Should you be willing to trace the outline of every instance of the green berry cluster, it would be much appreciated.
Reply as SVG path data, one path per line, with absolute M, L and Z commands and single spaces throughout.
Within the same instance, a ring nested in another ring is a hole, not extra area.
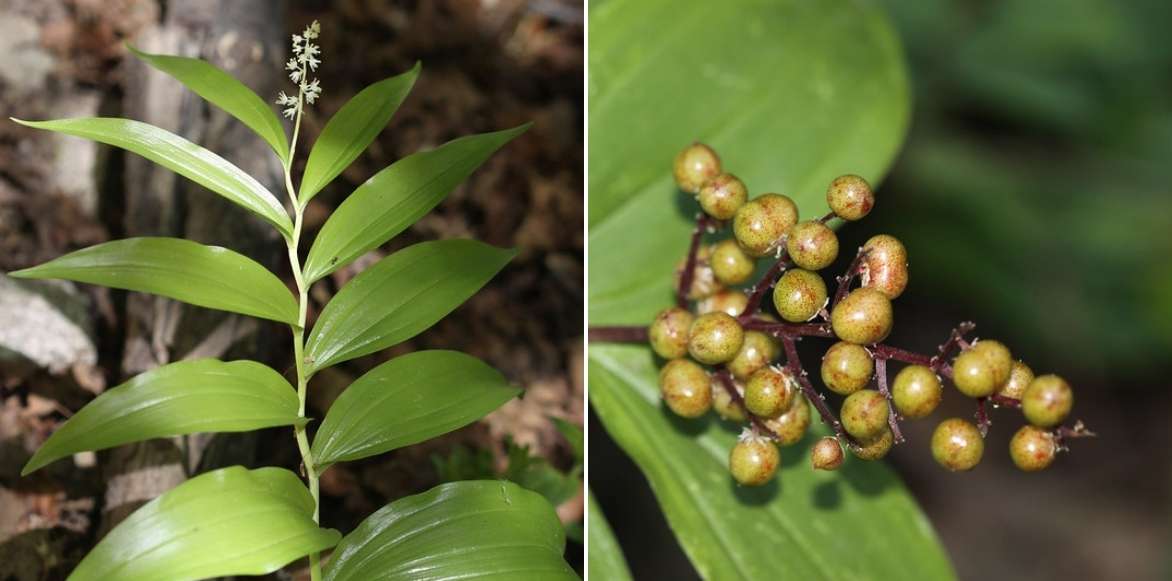
M 1012 461 L 1023 470 L 1036 471 L 1050 465 L 1066 437 L 1090 434 L 1080 427 L 1075 430 L 1059 427 L 1072 410 L 1071 386 L 1057 375 L 1036 376 L 999 341 L 965 341 L 970 324 L 958 328 L 935 356 L 921 355 L 882 344 L 894 326 L 893 301 L 905 291 L 908 281 L 908 252 L 896 237 L 881 234 L 867 240 L 833 290 L 820 272 L 834 263 L 841 252 L 838 238 L 828 221 L 860 221 L 874 208 L 875 194 L 865 179 L 851 174 L 832 179 L 825 194 L 830 213 L 821 218 L 802 220 L 792 198 L 773 192 L 751 197 L 745 183 L 724 168 L 719 155 L 707 145 L 695 143 L 677 155 L 673 173 L 680 189 L 694 196 L 702 210 L 689 254 L 676 267 L 677 305 L 661 311 L 646 331 L 651 348 L 665 362 L 660 373 L 661 394 L 666 407 L 679 416 L 696 419 L 713 409 L 724 420 L 748 425 L 729 455 L 729 472 L 740 485 L 757 486 L 772 480 L 780 461 L 778 447 L 803 441 L 811 423 L 811 405 L 836 434 L 819 439 L 810 450 L 813 469 L 834 470 L 843 465 L 845 449 L 861 460 L 878 460 L 903 440 L 898 421 L 927 418 L 940 406 L 948 378 L 961 394 L 978 400 L 977 422 L 952 417 L 937 425 L 931 441 L 931 454 L 941 466 L 954 471 L 970 470 L 981 460 L 988 422 L 984 404 L 1019 406 L 1029 423 L 1014 436 L 1010 449 Z M 811 383 L 797 358 L 794 342 L 808 336 L 836 339 L 823 355 L 819 377 L 827 390 L 843 398 L 837 418 Z M 704 245 L 704 237 L 728 226 L 732 236 Z M 750 286 L 762 258 L 773 264 L 764 277 Z M 904 363 L 888 384 L 888 362 Z

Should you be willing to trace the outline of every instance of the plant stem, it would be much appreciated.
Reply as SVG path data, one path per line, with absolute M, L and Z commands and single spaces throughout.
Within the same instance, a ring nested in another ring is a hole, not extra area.
M 304 208 L 300 203 L 292 181 L 291 168 L 296 148 L 304 101 L 304 91 L 299 88 L 297 111 L 289 153 L 284 169 L 286 189 L 294 211 L 294 227 L 292 235 L 287 241 L 288 254 L 292 271 L 298 291 L 298 323 L 290 326 L 292 331 L 299 406 L 298 412 L 299 418 L 306 418 L 306 407 L 308 378 L 305 370 L 304 341 L 308 302 L 308 286 L 305 282 L 298 251 L 304 218 Z M 320 499 L 318 474 L 309 443 L 304 423 L 295 427 L 295 436 L 302 461 L 303 470 L 314 505 L 313 518 L 315 523 L 320 522 L 319 515 Z M 319 581 L 321 577 L 320 555 L 315 552 L 309 555 L 311 581 Z M 302 65 L 302 77 L 306 66 Z
M 689 249 L 684 268 L 681 273 L 676 292 L 676 303 L 679 308 L 688 308 L 688 297 L 691 292 L 691 287 L 694 279 L 697 262 L 697 256 L 701 240 L 709 222 L 708 215 L 702 212 L 697 215 L 695 227 L 692 234 Z

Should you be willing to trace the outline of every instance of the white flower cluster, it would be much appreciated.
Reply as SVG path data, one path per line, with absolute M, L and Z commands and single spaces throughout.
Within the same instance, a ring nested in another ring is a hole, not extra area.
M 310 80 L 307 73 L 315 70 L 320 64 L 320 47 L 312 42 L 320 33 L 320 23 L 315 20 L 300 34 L 293 34 L 292 39 L 292 51 L 294 55 L 286 64 L 291 80 L 299 85 L 299 97 L 288 96 L 283 90 L 279 95 L 276 103 L 285 108 L 282 113 L 291 120 L 296 114 L 300 106 L 300 97 L 303 96 L 306 102 L 312 105 L 322 92 L 317 78 Z

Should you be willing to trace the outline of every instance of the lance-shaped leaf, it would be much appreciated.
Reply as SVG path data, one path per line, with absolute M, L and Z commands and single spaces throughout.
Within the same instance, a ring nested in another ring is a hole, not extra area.
M 299 192 L 299 202 L 304 205 L 348 166 L 371 142 L 383 129 L 410 91 L 420 71 L 421 65 L 417 62 L 410 71 L 375 83 L 365 88 L 347 102 L 327 123 L 311 149 L 304 172 Z
M 182 581 L 234 575 L 261 575 L 270 573 L 303 556 L 329 548 L 338 542 L 340 535 L 336 530 L 319 528 L 313 520 L 314 500 L 299 478 L 288 470 L 270 467 L 252 470 L 234 466 L 202 474 L 185 482 L 141 507 L 106 535 L 70 575 L 70 581 L 109 580 L 141 581 L 154 580 Z
M 473 422 L 500 406 L 520 392 L 497 371 L 474 357 L 455 351 L 436 350 L 416 352 L 398 357 L 371 369 L 347 388 L 330 407 L 313 441 L 313 455 L 321 466 L 368 457 L 433 438 Z
M 336 363 L 378 351 L 406 340 L 426 329 L 453 310 L 479 289 L 516 254 L 513 250 L 496 248 L 473 240 L 455 239 L 419 243 L 392 254 L 358 275 L 339 291 L 322 312 L 312 330 L 306 349 L 311 373 Z
M 269 144 L 282 161 L 286 161 L 289 153 L 289 146 L 283 126 L 270 106 L 254 92 L 230 74 L 201 59 L 176 56 L 151 54 L 140 51 L 132 46 L 127 46 L 137 57 L 157 69 L 173 77 L 198 95 L 243 123 Z
M 464 137 L 449 142 L 434 150 L 410 155 L 381 171 L 359 187 L 341 204 L 324 225 L 314 241 L 306 261 L 305 278 L 312 283 L 394 237 L 428 212 L 464 180 L 495 151 L 529 128 L 527 124 L 508 130 Z
M 143 237 L 106 242 L 68 254 L 38 266 L 11 273 L 13 277 L 39 279 L 58 278 L 122 289 L 156 294 L 200 306 L 244 314 L 289 323 L 297 322 L 297 304 L 288 288 L 268 270 L 245 256 L 221 247 L 203 245 L 183 239 L 154 237 Z
M 99 450 L 146 439 L 203 432 L 238 432 L 304 422 L 298 415 L 298 399 L 291 385 L 270 367 L 251 361 L 222 362 L 212 358 L 172 363 L 141 374 L 123 384 L 104 392 L 66 421 L 38 450 L 22 471 L 22 476 L 56 460 L 82 451 Z
M 536 581 L 574 580 L 578 578 L 563 558 L 565 534 L 554 510 L 543 497 L 508 481 L 466 481 L 440 485 L 427 492 L 397 500 L 371 515 L 339 543 L 326 567 L 324 577 L 326 581 L 421 581 L 457 579 L 522 579 Z
M 134 152 L 191 180 L 251 211 L 274 226 L 287 238 L 292 232 L 292 224 L 288 214 L 278 199 L 249 174 L 212 152 L 170 132 L 143 122 L 118 118 L 79 118 L 44 121 L 15 121 L 24 125 L 94 140 Z
M 587 493 L 588 569 L 593 578 L 611 581 L 628 581 L 632 578 L 621 548 L 614 536 L 613 531 L 589 489 Z

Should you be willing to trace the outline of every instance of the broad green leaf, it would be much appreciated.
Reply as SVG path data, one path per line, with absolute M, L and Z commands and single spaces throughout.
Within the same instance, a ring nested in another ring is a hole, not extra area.
M 298 401 L 294 388 L 276 372 L 267 366 L 251 361 L 222 362 L 212 358 L 172 363 L 141 374 L 121 385 L 104 392 L 66 421 L 38 450 L 22 471 L 22 475 L 30 473 L 54 461 L 82 451 L 103 449 L 147 439 L 203 432 L 238 432 L 303 422 L 298 416 Z
M 298 197 L 301 204 L 305 204 L 347 167 L 373 140 L 385 127 L 392 116 L 410 91 L 420 71 L 421 65 L 417 62 L 410 71 L 375 83 L 365 88 L 346 103 L 327 123 L 311 149 L 303 175 Z
M 344 391 L 331 406 L 314 439 L 313 454 L 321 466 L 368 457 L 433 438 L 473 422 L 517 395 L 521 390 L 509 385 L 501 374 L 476 358 L 454 351 L 435 350 L 409 353 L 382 364 L 360 377 Z
M 339 291 L 323 310 L 312 330 L 306 348 L 310 373 L 340 362 L 378 351 L 409 339 L 429 327 L 465 301 L 481 287 L 515 255 L 515 251 L 497 248 L 472 240 L 455 239 L 419 243 L 392 254 L 358 275 Z
M 671 303 L 672 268 L 685 255 L 697 205 L 674 187 L 671 170 L 674 155 L 692 140 L 707 142 L 719 152 L 727 169 L 745 180 L 753 196 L 773 190 L 795 198 L 807 218 L 825 214 L 824 187 L 834 176 L 850 172 L 878 182 L 902 141 L 908 118 L 908 86 L 899 46 L 884 16 L 867 3 L 746 0 L 698 5 L 685 12 L 668 0 L 592 4 L 590 16 L 589 317 L 591 324 L 645 324 Z M 736 488 L 727 472 L 727 457 L 737 433 L 714 419 L 688 421 L 672 420 L 659 403 L 656 363 L 647 347 L 594 344 L 590 348 L 590 399 L 606 430 L 635 461 L 649 481 L 678 540 L 700 574 L 708 579 L 950 579 L 955 575 L 931 527 L 895 475 L 881 463 L 852 462 L 835 474 L 809 470 L 808 441 L 782 451 L 783 468 L 774 484 L 760 489 Z
M 295 323 L 297 319 L 297 306 L 292 294 L 282 282 L 262 266 L 244 256 L 225 248 L 203 245 L 183 239 L 156 237 L 142 237 L 107 242 L 74 252 L 37 266 L 11 273 L 12 277 L 37 279 L 58 278 L 122 289 L 156 294 L 200 306 L 245 314 L 286 323 Z
M 359 187 L 335 210 L 315 239 L 306 261 L 305 278 L 311 283 L 343 266 L 394 237 L 432 209 L 457 185 L 464 180 L 494 152 L 515 137 L 528 129 L 527 124 L 508 130 L 464 137 L 449 142 L 432 151 L 417 153 L 400 160 L 377 174 Z
M 278 199 L 250 175 L 216 154 L 179 136 L 147 123 L 122 118 L 78 118 L 44 121 L 32 121 L 12 120 L 27 126 L 90 139 L 131 151 L 186 177 L 254 213 L 277 228 L 286 238 L 292 234 L 292 224 L 288 214 Z
M 167 55 L 148 54 L 128 45 L 128 47 L 135 55 L 153 67 L 173 77 L 198 95 L 243 123 L 269 144 L 282 161 L 287 161 L 290 149 L 283 126 L 271 107 L 254 92 L 228 73 L 201 59 Z
M 70 577 L 70 581 L 106 580 L 133 581 L 181 581 L 233 575 L 261 575 L 270 573 L 303 556 L 329 548 L 338 542 L 340 535 L 336 530 L 319 528 L 313 520 L 314 501 L 298 477 L 288 470 L 270 467 L 252 470 L 234 466 L 199 475 L 183 483 L 140 508 L 106 535 L 84 559 Z
M 397 500 L 371 515 L 339 543 L 324 571 L 325 581 L 419 581 L 461 579 L 523 579 L 527 581 L 573 580 L 578 578 L 562 557 L 565 543 L 564 531 L 552 507 L 539 495 L 507 481 L 466 481 L 440 485 L 427 492 Z
M 614 536 L 614 534 L 601 509 L 588 490 L 587 495 L 587 529 L 588 537 L 587 575 L 594 579 L 601 579 L 609 581 L 630 581 L 631 575 L 621 548 Z

